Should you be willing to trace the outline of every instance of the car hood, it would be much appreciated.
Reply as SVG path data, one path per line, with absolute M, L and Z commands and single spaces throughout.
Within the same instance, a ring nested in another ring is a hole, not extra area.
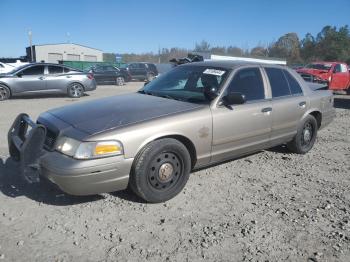
M 143 94 L 133 93 L 135 94 L 120 95 L 77 104 L 51 110 L 47 112 L 53 115 L 57 118 L 82 131 L 91 135 L 118 128 L 128 125 L 153 119 L 169 115 L 191 110 L 204 106 L 175 100 Z
M 312 69 L 306 68 L 302 68 L 297 70 L 298 73 L 304 73 L 316 76 L 323 77 L 327 78 L 327 75 L 328 71 L 324 70 Z

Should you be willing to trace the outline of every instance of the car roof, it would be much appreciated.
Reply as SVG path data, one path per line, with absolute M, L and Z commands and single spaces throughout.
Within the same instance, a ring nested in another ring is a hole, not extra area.
M 195 62 L 184 64 L 179 66 L 189 66 L 194 65 L 205 66 L 216 67 L 220 67 L 228 69 L 233 69 L 244 66 L 265 66 L 274 67 L 285 68 L 286 66 L 274 64 L 260 63 L 255 62 L 239 61 L 232 61 L 226 60 L 228 61 L 222 60 L 206 60 L 208 61 Z

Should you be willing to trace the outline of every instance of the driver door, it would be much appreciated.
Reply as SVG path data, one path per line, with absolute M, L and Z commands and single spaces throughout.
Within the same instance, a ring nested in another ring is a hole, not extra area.
M 245 95 L 246 101 L 244 104 L 228 106 L 218 104 L 212 109 L 213 125 L 212 156 L 211 162 L 219 162 L 251 152 L 257 151 L 262 149 L 268 147 L 269 143 L 272 124 L 271 112 L 273 108 L 269 99 L 269 93 L 264 82 L 260 67 L 247 67 L 236 72 L 230 83 L 224 93 L 233 92 L 241 93 Z
M 21 71 L 17 73 L 17 77 L 15 85 L 15 89 L 16 93 L 25 92 L 37 91 L 46 89 L 46 82 L 44 73 L 45 69 L 45 65 L 34 65 Z

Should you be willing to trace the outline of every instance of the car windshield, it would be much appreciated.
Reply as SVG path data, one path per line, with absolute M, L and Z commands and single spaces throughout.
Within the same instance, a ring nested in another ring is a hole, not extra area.
M 12 70 L 7 73 L 9 74 L 15 74 L 16 72 L 21 70 L 29 66 L 31 64 L 24 64 L 26 65 L 21 65 L 23 66 L 16 67 Z
M 146 85 L 138 92 L 141 93 L 178 100 L 194 103 L 209 104 L 211 100 L 209 96 L 206 94 L 208 90 L 218 92 L 221 88 L 229 72 L 227 69 L 217 67 L 213 67 L 193 65 L 182 66 L 176 67 L 168 72 L 163 74 Z
M 329 71 L 331 68 L 331 64 L 320 64 L 314 63 L 316 64 L 310 64 L 306 65 L 306 68 L 321 70 L 324 70 Z

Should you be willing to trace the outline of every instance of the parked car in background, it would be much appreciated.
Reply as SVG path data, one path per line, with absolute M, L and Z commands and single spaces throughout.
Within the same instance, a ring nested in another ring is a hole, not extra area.
M 348 65 L 346 63 L 338 62 L 315 62 L 310 64 L 309 64 L 302 68 L 297 69 L 297 72 L 307 81 L 321 83 L 328 83 L 329 89 L 336 91 L 344 91 L 349 93 L 350 89 L 350 74 Z
M 15 69 L 15 67 L 11 65 L 9 65 L 5 63 L 0 62 L 0 74 L 7 73 Z
M 110 65 L 96 65 L 92 67 L 87 71 L 93 74 L 97 84 L 102 85 L 108 85 L 112 84 L 120 86 L 122 86 L 127 82 L 131 80 L 131 76 L 129 74 L 126 70 L 121 70 L 118 68 L 114 66 Z
M 15 68 L 14 70 L 0 76 L 0 100 L 5 100 L 13 96 L 26 93 L 32 93 L 55 92 L 67 94 L 70 97 L 79 98 L 87 91 L 91 91 L 96 89 L 96 83 L 92 74 L 83 72 L 69 67 L 56 64 L 40 63 L 34 63 Z
M 139 196 L 148 202 L 162 202 L 174 197 L 184 188 L 191 170 L 205 167 L 285 143 L 291 151 L 300 154 L 304 154 L 311 150 L 316 140 L 317 132 L 329 124 L 335 116 L 332 93 L 328 90 L 311 90 L 309 86 L 295 71 L 283 66 L 226 61 L 188 63 L 178 66 L 148 83 L 136 93 L 110 97 L 53 109 L 40 115 L 36 123 L 25 114 L 19 115 L 9 130 L 8 137 L 10 155 L 14 160 L 19 161 L 22 174 L 29 182 L 38 182 L 41 175 L 57 185 L 65 192 L 75 195 L 85 195 L 122 190 L 129 186 Z M 23 135 L 29 124 L 32 128 L 29 134 Z
M 141 62 L 139 63 L 131 63 L 126 67 L 126 71 L 130 74 L 131 78 L 134 79 L 148 82 L 153 80 L 157 75 L 158 77 L 158 71 L 156 66 L 152 63 Z

